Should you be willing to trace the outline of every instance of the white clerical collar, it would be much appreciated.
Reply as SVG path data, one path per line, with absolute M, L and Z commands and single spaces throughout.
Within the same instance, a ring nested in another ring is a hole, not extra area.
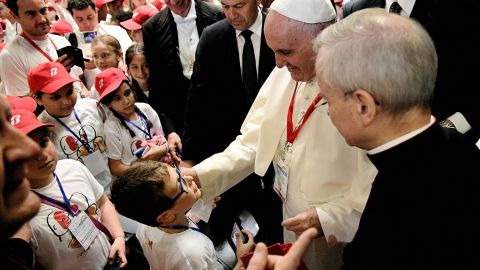
M 189 11 L 187 15 L 188 16 L 183 17 L 172 12 L 171 12 L 174 19 L 175 23 L 183 23 L 192 21 L 196 20 L 197 17 L 195 9 L 195 2 L 192 0 L 191 1 L 191 3 Z
M 432 115 L 431 118 L 430 122 L 426 125 L 422 127 L 404 135 L 395 139 L 375 148 L 368 151 L 367 150 L 367 154 L 371 155 L 379 153 L 385 151 L 406 141 L 416 136 L 424 131 L 430 127 L 436 121 L 434 117 Z
M 261 36 L 262 28 L 262 14 L 260 8 L 258 8 L 258 13 L 256 21 L 250 26 L 249 30 L 253 32 L 255 35 L 260 36 Z M 239 37 L 242 31 L 236 30 L 237 37 L 238 35 Z

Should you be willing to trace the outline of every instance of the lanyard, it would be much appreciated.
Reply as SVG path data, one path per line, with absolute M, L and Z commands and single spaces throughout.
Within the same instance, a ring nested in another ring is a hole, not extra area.
M 84 128 L 74 108 L 73 112 L 76 119 L 80 126 L 80 130 L 83 130 L 84 137 L 83 139 L 77 135 L 74 131 L 67 126 L 63 121 L 56 117 L 53 117 L 61 124 L 62 124 L 65 129 L 66 129 L 79 141 L 88 149 L 89 153 L 93 153 L 94 152 L 88 142 L 88 136 Z
M 39 196 L 41 199 L 42 203 L 46 204 L 51 206 L 62 210 L 66 210 L 75 217 L 82 210 L 78 209 L 72 209 L 70 203 L 66 197 L 62 186 L 59 180 L 57 175 L 54 173 L 54 175 L 61 191 L 63 197 L 64 203 L 39 193 L 35 191 L 32 191 Z M 96 227 L 101 231 L 108 237 L 111 244 L 113 244 L 114 240 L 115 240 L 107 228 L 99 221 L 93 217 L 89 215 L 88 216 L 93 223 L 95 227 Z
M 66 196 L 63 188 L 56 173 L 54 173 L 54 176 L 58 184 L 60 191 L 61 191 L 64 203 L 62 204 L 61 202 L 49 197 L 34 191 L 42 200 L 44 202 L 49 205 L 56 207 L 58 205 L 62 207 L 68 211 L 72 216 L 76 216 L 79 211 L 78 209 L 72 209 L 70 203 L 67 198 Z
M 22 38 L 23 37 L 39 52 L 44 56 L 51 62 L 54 62 L 54 59 L 44 51 L 29 37 L 23 32 L 21 34 Z M 57 48 L 55 44 L 47 34 L 47 36 L 48 38 L 54 47 L 56 51 L 57 49 Z
M 158 225 L 158 227 L 169 229 L 191 229 L 198 232 L 202 233 L 200 229 L 197 227 L 193 227 L 181 225 L 177 225 L 167 226 Z M 195 224 L 188 216 L 187 219 L 191 222 Z
M 152 137 L 150 133 L 150 131 L 147 124 L 145 119 L 141 116 L 137 114 L 137 115 L 142 122 L 144 126 L 145 129 L 143 129 L 131 121 L 129 120 L 124 120 L 134 127 L 148 136 L 147 139 L 152 139 Z
M 298 82 L 296 82 L 295 88 L 289 107 L 287 118 L 287 142 L 291 144 L 293 144 L 293 143 L 306 122 L 309 118 L 311 114 L 322 97 L 319 95 L 317 95 L 308 108 L 306 112 L 301 121 L 301 122 L 295 130 L 293 128 L 293 123 L 292 119 L 294 103 L 296 95 L 297 88 L 298 86 Z
M 201 232 L 199 228 L 195 227 L 192 227 L 180 225 L 166 226 L 158 225 L 158 227 L 169 229 L 191 229 L 198 232 Z

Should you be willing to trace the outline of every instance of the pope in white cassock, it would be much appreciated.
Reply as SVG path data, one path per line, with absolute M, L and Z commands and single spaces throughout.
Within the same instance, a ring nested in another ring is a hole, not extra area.
M 342 243 L 330 248 L 327 243 L 348 242 L 352 240 L 368 197 L 371 185 L 377 171 L 367 158 L 365 152 L 357 148 L 349 146 L 330 121 L 327 102 L 318 95 L 318 87 L 315 82 L 315 53 L 312 48 L 312 40 L 327 26 L 335 21 L 335 11 L 329 0 L 275 0 L 271 5 L 265 24 L 265 35 L 268 45 L 275 53 L 277 67 L 273 71 L 259 92 L 241 128 L 241 134 L 222 152 L 214 155 L 190 169 L 184 169 L 184 173 L 193 175 L 201 185 L 204 198 L 212 198 L 227 190 L 253 172 L 263 177 L 271 161 L 275 168 L 275 177 L 274 188 L 284 202 L 283 206 L 284 222 L 283 220 L 285 242 L 293 242 L 301 232 L 310 227 L 317 227 L 322 234 L 310 246 L 303 258 L 311 270 L 339 269 L 342 262 Z

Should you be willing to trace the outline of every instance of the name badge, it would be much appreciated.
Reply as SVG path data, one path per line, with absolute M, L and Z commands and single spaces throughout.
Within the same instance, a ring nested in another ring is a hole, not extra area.
M 84 211 L 80 211 L 78 215 L 74 217 L 70 224 L 68 228 L 73 235 L 74 235 L 76 240 L 80 243 L 86 251 L 92 243 L 100 232 L 95 226 L 91 219 L 89 217 Z
M 100 152 L 99 150 L 96 151 L 86 156 L 83 156 L 82 159 L 84 164 L 94 176 L 96 176 L 101 173 L 108 170 L 108 168 L 104 158 Z
M 290 159 L 291 153 L 291 143 L 286 143 L 284 147 L 280 150 L 276 156 L 274 163 L 275 176 L 274 183 L 273 187 L 275 191 L 279 196 L 284 204 L 287 198 L 288 176 L 289 172 L 288 165 Z

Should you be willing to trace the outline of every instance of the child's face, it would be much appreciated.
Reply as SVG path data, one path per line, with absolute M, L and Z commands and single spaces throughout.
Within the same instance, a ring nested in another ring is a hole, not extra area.
M 92 55 L 95 66 L 101 70 L 102 71 L 106 69 L 111 67 L 118 68 L 119 62 L 121 61 L 122 57 L 122 53 L 118 53 L 114 51 L 111 47 L 101 42 L 99 42 L 94 45 L 92 45 Z
M 137 81 L 139 84 L 146 83 L 148 79 L 150 74 L 150 70 L 145 58 L 146 57 L 142 54 L 135 54 L 132 59 L 132 60 L 128 66 L 128 71 L 129 75 L 131 75 L 133 79 Z
M 143 40 L 143 33 L 141 29 L 136 29 L 138 30 L 132 30 L 130 34 L 130 35 L 132 39 L 135 43 L 144 43 Z
M 76 103 L 77 99 L 77 93 L 74 91 L 72 82 L 71 83 L 61 88 L 57 92 L 50 94 L 45 93 L 40 97 L 36 96 L 35 98 L 38 104 L 44 106 L 46 110 L 51 116 L 56 117 L 64 117 L 69 116 L 72 112 Z
M 124 117 L 128 119 L 134 112 L 135 104 L 135 98 L 134 94 L 132 90 L 128 84 L 123 81 L 119 88 L 114 92 L 112 102 L 107 106 L 111 109 L 115 111 Z
M 35 183 L 36 180 L 42 180 L 52 176 L 55 170 L 57 163 L 58 159 L 56 149 L 54 145 L 48 136 L 47 132 L 43 130 L 37 130 L 29 134 L 29 137 L 33 139 L 40 146 L 41 150 L 39 154 L 25 162 L 25 173 L 26 177 L 30 182 Z
M 167 165 L 170 178 L 168 182 L 165 182 L 164 192 L 169 198 L 173 199 L 178 196 L 173 207 L 169 210 L 179 213 L 183 214 L 190 209 L 201 196 L 201 191 L 196 185 L 192 178 L 182 177 L 184 176 L 179 175 L 175 168 Z M 182 187 L 182 178 L 185 182 L 187 187 L 186 189 Z

